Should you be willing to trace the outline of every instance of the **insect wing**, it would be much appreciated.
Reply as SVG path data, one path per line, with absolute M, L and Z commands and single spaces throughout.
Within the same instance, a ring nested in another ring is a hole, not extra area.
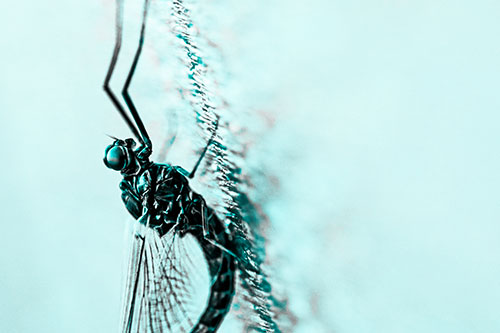
M 123 302 L 122 317 L 122 332 L 130 333 L 134 332 L 189 332 L 195 326 L 204 310 L 208 300 L 210 287 L 210 282 L 207 264 L 198 241 L 190 234 L 181 237 L 175 228 L 162 237 L 154 230 L 135 221 L 135 228 L 131 241 L 128 271 Z

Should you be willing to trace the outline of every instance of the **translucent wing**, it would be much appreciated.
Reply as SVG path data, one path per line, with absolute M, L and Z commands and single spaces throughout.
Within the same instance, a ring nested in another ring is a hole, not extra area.
M 161 238 L 156 231 L 135 221 L 135 228 L 131 243 L 130 255 L 122 315 L 122 332 L 189 332 L 195 326 L 204 310 L 209 296 L 210 286 L 208 267 L 201 248 L 197 240 L 189 234 L 182 237 L 173 229 Z

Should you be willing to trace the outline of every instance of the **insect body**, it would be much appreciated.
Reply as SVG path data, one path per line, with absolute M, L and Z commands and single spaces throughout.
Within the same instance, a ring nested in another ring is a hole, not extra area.
M 124 141 L 118 139 L 106 149 L 104 160 L 107 167 L 120 171 L 124 177 L 120 184 L 122 192 L 122 199 L 131 215 L 150 228 L 154 229 L 161 237 L 170 232 L 178 233 L 182 237 L 188 233 L 192 235 L 200 244 L 209 267 L 209 271 L 212 281 L 209 300 L 206 309 L 191 332 L 212 332 L 216 330 L 229 310 L 234 293 L 235 259 L 227 248 L 231 248 L 230 240 L 221 221 L 217 217 L 211 208 L 207 206 L 202 196 L 191 190 L 188 183 L 187 173 L 184 169 L 166 164 L 158 164 L 149 161 L 148 150 L 143 148 L 133 150 L 135 143 L 131 138 Z M 133 324 L 135 304 L 131 304 L 125 329 L 130 330 Z M 132 303 L 137 301 L 133 298 Z M 144 297 L 149 295 L 138 295 Z
M 136 234 L 135 245 L 130 267 L 123 325 L 123 332 L 161 332 L 168 331 L 215 332 L 228 312 L 234 295 L 236 260 L 232 238 L 214 212 L 206 203 L 202 196 L 191 190 L 187 178 L 193 178 L 215 134 L 208 141 L 193 170 L 189 173 L 181 167 L 155 163 L 150 160 L 153 146 L 128 90 L 142 50 L 149 0 L 145 0 L 143 18 L 139 43 L 131 68 L 122 91 L 122 95 L 133 119 L 131 119 L 111 89 L 109 85 L 117 60 L 122 40 L 122 1 L 117 0 L 116 23 L 116 42 L 111 62 L 104 83 L 104 89 L 140 144 L 139 148 L 135 148 L 136 142 L 132 139 L 121 140 L 117 139 L 105 150 L 104 162 L 107 167 L 121 172 L 123 179 L 120 184 L 122 199 L 128 211 L 144 228 Z M 189 282 L 190 277 L 166 262 L 170 261 L 170 245 L 166 245 L 170 236 L 181 238 L 194 238 L 200 246 L 207 264 L 210 278 L 210 290 L 207 302 L 201 315 L 195 318 L 189 315 L 187 310 L 183 307 L 180 292 Z M 173 316 L 187 318 L 188 323 L 180 328 L 173 328 Z

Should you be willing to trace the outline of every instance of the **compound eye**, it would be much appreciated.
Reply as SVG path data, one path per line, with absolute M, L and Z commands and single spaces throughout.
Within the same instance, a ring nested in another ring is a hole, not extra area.
M 111 148 L 107 150 L 105 155 L 104 162 L 107 167 L 115 170 L 120 171 L 124 169 L 127 166 L 128 162 L 128 158 L 127 153 L 125 148 L 120 146 L 112 146 Z

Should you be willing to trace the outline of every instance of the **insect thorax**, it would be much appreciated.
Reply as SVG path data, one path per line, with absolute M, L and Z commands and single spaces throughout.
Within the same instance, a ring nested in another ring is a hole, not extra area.
M 195 212 L 199 211 L 203 198 L 199 195 L 191 190 L 187 178 L 180 172 L 178 167 L 172 166 L 168 164 L 161 164 L 153 163 L 148 167 L 134 175 L 128 175 L 124 174 L 124 178 L 120 186 L 122 190 L 122 199 L 131 214 L 142 223 L 147 224 L 158 231 L 162 237 L 173 225 L 178 224 L 178 228 L 187 230 L 192 229 L 195 219 L 191 218 Z

